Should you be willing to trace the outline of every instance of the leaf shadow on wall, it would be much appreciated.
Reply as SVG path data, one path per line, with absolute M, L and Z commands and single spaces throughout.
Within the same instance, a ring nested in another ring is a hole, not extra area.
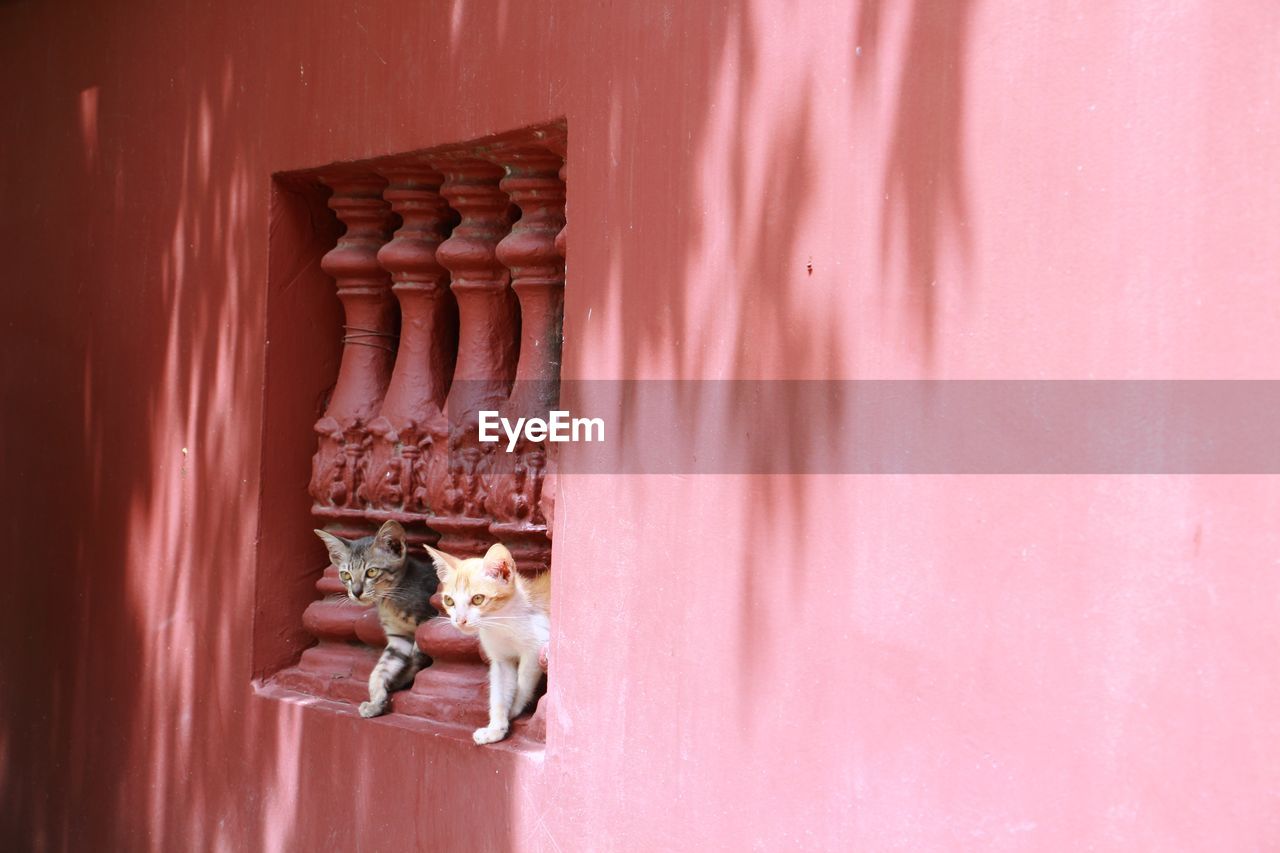
M 918 343 L 924 368 L 933 368 L 942 289 L 949 284 L 962 285 L 965 278 L 941 278 L 939 261 L 951 240 L 965 262 L 971 250 L 964 142 L 963 113 L 966 91 L 967 40 L 976 0 L 957 0 L 943 4 L 915 2 L 910 9 L 902 58 L 897 71 L 897 91 L 882 185 L 883 200 L 880 217 L 880 256 L 883 289 L 899 288 L 902 293 L 885 295 L 901 304 Z M 878 74 L 891 70 L 879 68 L 879 48 L 885 40 L 883 0 L 863 0 L 853 41 L 856 50 L 866 51 L 868 74 L 855 74 L 854 109 L 859 109 L 858 99 L 867 97 Z M 896 253 L 906 249 L 901 274 L 889 275 Z
M 41 17 L 37 32 L 66 34 L 84 60 L 49 83 L 64 102 L 51 120 L 32 106 L 47 90 L 14 87 L 11 116 L 51 132 L 26 138 L 3 168 L 9 196 L 42 199 L 10 269 L 13 280 L 75 282 L 13 306 L 13 351 L 39 354 L 48 366 L 26 372 L 6 358 L 4 428 L 5 458 L 25 503 L 4 520 L 10 541 L 22 541 L 51 517 L 70 535 L 50 535 L 46 559 L 75 580 L 74 599 L 5 602 L 0 626 L 6 679 L 23 687 L 0 696 L 0 827 L 38 849 L 77 849 L 104 841 L 134 849 L 289 848 L 328 830 L 340 841 L 363 837 L 379 819 L 368 807 L 349 812 L 348 782 L 328 769 L 354 766 L 367 779 L 374 754 L 392 754 L 397 738 L 385 728 L 365 739 L 340 737 L 349 728 L 250 695 L 254 568 L 241 560 L 254 553 L 265 292 L 254 276 L 266 269 L 265 148 L 272 143 L 238 109 L 263 119 L 273 106 L 257 85 L 299 73 L 284 53 L 259 66 L 245 59 L 270 39 L 261 33 L 209 66 L 185 55 L 193 37 L 239 45 L 243 33 L 229 21 L 156 19 L 147 32 L 168 35 L 156 61 L 178 70 L 149 133 L 139 135 L 127 93 L 156 89 L 153 69 L 94 68 L 96 40 L 126 44 L 127 16 L 107 29 L 65 27 L 53 11 L 24 8 Z M 761 27 L 749 2 L 683 5 L 674 20 L 638 3 L 608 21 L 595 50 L 557 51 L 563 95 L 552 96 L 605 112 L 607 120 L 571 114 L 571 152 L 605 150 L 667 180 L 639 185 L 606 157 L 570 158 L 570 203 L 575 179 L 607 186 L 609 209 L 598 227 L 575 217 L 569 252 L 614 254 L 596 298 L 618 316 L 613 341 L 624 376 L 830 378 L 854 375 L 847 341 L 867 320 L 832 313 L 814 297 L 843 284 L 836 270 L 800 275 L 808 259 L 805 238 L 824 179 L 822 121 L 831 101 L 812 72 L 782 109 L 756 95 L 770 77 L 764 50 L 773 34 Z M 932 353 L 937 326 L 936 269 L 948 233 L 961 233 L 966 208 L 960 132 L 967 3 L 917 3 L 912 9 L 882 187 L 889 193 L 878 222 L 883 249 L 908 246 L 907 275 L 882 280 L 909 295 L 911 327 L 923 353 Z M 745 560 L 738 567 L 733 661 L 742 691 L 778 680 L 778 640 L 792 633 L 761 580 L 780 541 L 799 548 L 822 513 L 808 477 L 759 476 L 742 503 Z M 460 18 L 454 3 L 448 44 L 463 65 L 468 55 L 529 57 L 542 48 L 532 39 L 519 55 L 508 34 L 548 29 L 545 7 L 507 3 L 499 16 Z M 765 424 L 780 446 L 734 445 L 747 468 L 772 465 L 776 453 L 798 466 L 823 450 L 798 440 L 817 413 L 796 397 Z M 676 121 L 666 92 L 634 84 L 627 45 L 642 39 L 659 40 L 689 87 Z M 426 31 L 432 9 L 411 25 L 393 15 L 343 19 L 340 33 L 365 46 L 377 34 Z M 711 411 L 696 392 L 683 402 L 713 435 L 739 442 L 733 425 L 751 402 L 741 397 Z M 878 1 L 860 5 L 857 41 L 872 44 L 885 15 Z M 334 827 L 305 826 L 299 801 L 331 807 Z M 505 69 L 468 66 L 477 87 L 510 85 Z M 380 68 L 386 57 L 374 50 L 334 65 L 341 71 Z M 411 786 L 404 793 L 419 832 L 430 807 Z M 29 67 L 42 67 L 40 39 L 10 53 Z M 714 336 L 700 329 L 708 296 L 721 308 Z M 570 342 L 565 375 L 581 375 L 580 350 Z M 370 113 L 397 102 L 382 91 L 364 100 Z M 66 233 L 84 237 L 91 251 L 64 252 Z M 622 237 L 636 220 L 652 227 L 643 242 Z M 804 595 L 807 581 L 801 560 L 789 581 Z M 652 578 L 639 573 L 634 595 L 652 595 Z M 757 710 L 740 706 L 743 726 L 761 725 Z M 584 128 L 608 125 L 602 135 L 577 143 Z M 57 460 L 17 449 L 55 447 Z M 571 329 L 586 329 L 586 310 L 577 311 Z M 398 757 L 404 767 L 425 760 L 415 752 Z M 299 5 L 292 17 L 310 21 L 311 8 Z M 590 68 L 605 52 L 608 74 Z M 851 528 L 855 518 L 819 520 Z M 387 74 L 387 92 L 405 87 Z M 67 171 L 75 180 L 44 181 Z
M 570 164 L 570 313 L 565 327 L 601 348 L 620 376 L 689 379 L 681 404 L 705 441 L 715 441 L 740 471 L 819 470 L 831 448 L 807 439 L 812 422 L 837 417 L 835 404 L 818 408 L 796 383 L 778 390 L 768 411 L 754 409 L 749 388 L 731 382 L 727 402 L 704 390 L 719 379 L 843 379 L 874 375 L 856 361 L 851 339 L 904 340 L 908 359 L 924 377 L 934 371 L 944 292 L 965 283 L 952 272 L 964 268 L 970 245 L 963 131 L 967 40 L 974 2 L 895 4 L 867 0 L 855 6 L 847 33 L 849 125 L 861 131 L 855 138 L 831 141 L 831 76 L 818 51 L 786 53 L 794 72 L 784 88 L 769 89 L 778 68 L 777 43 L 803 44 L 805 9 L 749 2 L 711 11 L 686 9 L 673 27 L 689 43 L 710 46 L 694 60 L 677 51 L 672 76 L 702 86 L 692 106 L 682 101 L 682 121 L 668 120 L 669 100 L 662 85 L 636 91 L 609 80 L 625 79 L 624 67 L 597 75 L 592 103 L 607 104 L 612 116 L 607 137 L 588 140 L 602 163 L 584 179 L 606 183 L 607 201 L 600 227 L 582 225 L 571 205 L 584 163 Z M 732 550 L 744 558 L 717 563 L 725 588 L 736 591 L 736 633 L 727 647 L 747 700 L 736 703 L 737 719 L 746 730 L 769 724 L 768 695 L 780 681 L 787 649 L 806 648 L 802 626 L 783 617 L 777 597 L 778 550 L 825 549 L 857 526 L 848 501 L 844 517 L 830 517 L 814 477 L 759 474 L 744 480 L 741 501 L 717 512 L 741 514 L 740 524 L 724 523 L 744 538 Z M 839 270 L 810 256 L 811 231 L 861 228 L 847 239 L 872 253 Z M 831 175 L 865 177 L 868 185 L 844 187 L 851 210 L 865 203 L 874 215 L 832 226 Z M 574 294 L 575 253 L 590 254 L 589 267 L 609 270 L 592 299 L 593 318 Z M 800 602 L 818 596 L 805 554 L 788 561 L 784 588 Z M 695 616 L 674 610 L 664 618 L 675 642 L 706 643 Z M 830 298 L 847 290 L 868 294 L 867 311 L 851 314 L 831 308 Z M 648 575 L 621 580 L 637 598 L 652 594 Z M 856 150 L 857 168 L 841 170 L 834 156 L 846 145 Z M 678 688 L 665 684 L 653 702 L 680 702 Z M 660 486 L 647 498 L 656 516 L 665 502 Z M 893 329 L 878 321 L 876 308 L 892 307 Z M 569 360 L 566 375 L 579 375 L 593 365 Z M 661 531 L 654 531 L 654 559 L 661 559 Z M 621 708 L 608 724 L 626 726 L 626 711 Z M 661 174 L 662 180 L 636 181 L 635 174 Z M 881 105 L 877 91 L 892 91 L 892 102 Z M 653 653 L 647 646 L 626 650 L 638 657 Z M 893 50 L 881 49 L 891 35 L 901 38 Z M 635 223 L 644 223 L 643 238 L 634 238 Z

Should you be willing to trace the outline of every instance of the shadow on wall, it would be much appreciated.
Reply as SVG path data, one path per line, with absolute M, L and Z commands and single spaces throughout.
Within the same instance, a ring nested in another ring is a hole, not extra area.
M 924 374 L 930 370 L 939 309 L 939 259 L 950 247 L 967 256 L 969 246 L 963 124 L 967 37 L 976 2 L 884 4 L 883 0 L 863 0 L 852 15 L 849 44 L 839 70 L 851 78 L 849 113 L 856 121 L 876 122 L 889 133 L 849 140 L 868 185 L 841 187 L 852 200 L 879 189 L 872 244 L 879 240 L 879 275 L 854 270 L 825 280 L 799 275 L 823 184 L 846 174 L 817 141 L 831 126 L 830 86 L 813 58 L 801 63 L 787 46 L 792 76 L 771 86 L 778 42 L 803 33 L 804 14 L 762 1 L 730 4 L 711 19 L 705 11 L 687 10 L 688 20 L 660 25 L 638 10 L 628 26 L 657 37 L 680 29 L 687 45 L 706 44 L 706 51 L 684 50 L 670 74 L 681 81 L 706 80 L 696 107 L 682 106 L 682 122 L 661 121 L 670 109 L 668 94 L 657 85 L 648 97 L 627 89 L 627 57 L 618 58 L 612 74 L 583 75 L 595 89 L 588 103 L 610 105 L 608 140 L 592 139 L 582 154 L 600 161 L 590 179 L 609 183 L 607 246 L 574 248 L 609 252 L 611 275 L 604 280 L 602 299 L 618 307 L 625 318 L 610 341 L 626 377 L 643 376 L 657 368 L 665 376 L 702 379 L 735 376 L 825 378 L 852 373 L 842 343 L 854 318 L 815 309 L 815 293 L 871 278 L 909 312 L 909 344 Z M 690 311 L 700 300 L 716 304 L 732 322 L 714 329 L 731 342 L 731 358 L 697 340 L 703 316 Z M 640 150 L 652 151 L 667 173 L 665 182 L 636 185 L 631 178 Z M 644 242 L 621 239 L 642 216 L 650 230 Z M 700 267 L 706 257 L 733 262 L 731 269 Z M 684 197 L 671 198 L 670 187 L 685 188 Z M 780 329 L 781 341 L 760 333 Z
M 4 670 L 23 697 L 6 688 L 0 735 L 7 772 L 0 776 L 0 834 L 37 850 L 96 847 L 217 849 L 240 846 L 246 827 L 261 826 L 264 840 L 275 831 L 264 819 L 288 785 L 253 796 L 233 795 L 250 751 L 268 756 L 297 745 L 288 714 L 265 718 L 248 707 L 246 635 L 252 614 L 254 521 L 265 291 L 250 271 L 262 268 L 266 179 L 251 143 L 231 129 L 244 84 L 230 55 L 213 68 L 173 61 L 185 46 L 175 37 L 132 82 L 113 51 L 91 49 L 98 28 L 118 30 L 102 44 L 120 44 L 129 22 L 113 19 L 65 28 L 51 11 L 29 7 L 12 31 L 22 43 L 97 59 L 95 73 L 72 61 L 9 99 L 39 132 L 5 141 L 29 149 L 6 161 L 4 187 L 28 194 L 45 185 L 54 215 L 38 213 L 26 228 L 17 266 L 55 283 L 24 306 L 29 338 L 9 345 L 58 349 L 26 375 L 5 371 L 5 396 L 45 404 L 39 418 L 15 420 L 6 406 L 5 434 L 18 446 L 58 448 L 54 463 L 46 453 L 11 457 L 18 477 L 52 492 L 33 501 L 45 526 L 56 517 L 58 530 L 44 534 L 58 575 L 45 580 L 47 593 L 6 614 Z M 170 89 L 144 132 L 138 128 L 134 92 L 153 89 L 152 73 L 174 67 Z M 30 510 L 7 518 L 11 541 L 35 528 Z M 79 251 L 62 251 L 65 235 L 77 235 Z M 15 44 L 18 63 L 29 49 Z
M 36 68 L 39 45 L 95 59 L 94 70 L 68 66 L 32 87 L 15 87 L 4 100 L 24 126 L 42 128 L 0 166 L 1 187 L 40 200 L 12 268 L 17 279 L 59 283 L 15 307 L 13 351 L 40 355 L 41 370 L 22 372 L 6 357 L 2 383 L 5 405 L 4 449 L 57 447 L 54 455 L 4 453 L 15 482 L 29 484 L 23 504 L 3 514 L 10 542 L 34 535 L 42 539 L 42 563 L 59 567 L 56 594 L 3 605 L 0 632 L 6 688 L 0 695 L 0 835 L 34 849 L 291 849 L 319 834 L 340 847 L 373 835 L 385 807 L 406 815 L 433 814 L 418 785 L 404 785 L 402 799 L 371 803 L 372 784 L 353 800 L 352 785 L 385 771 L 387 754 L 418 777 L 427 758 L 392 728 L 379 726 L 362 739 L 334 737 L 349 720 L 321 719 L 299 706 L 254 699 L 251 689 L 251 648 L 266 301 L 267 215 L 271 183 L 267 140 L 243 113 L 272 114 L 261 94 L 262 56 L 217 14 L 151 20 L 147 32 L 171 35 L 145 63 L 129 65 L 94 44 L 131 44 L 128 15 L 67 28 L 50 9 L 25 8 L 9 30 L 12 62 Z M 175 68 L 144 134 L 137 123 L 137 92 L 151 92 Z M 327 804 L 337 823 L 328 827 L 303 825 L 302 803 Z M 191 40 L 238 47 L 204 64 Z M 67 234 L 80 236 L 88 251 L 59 251 Z M 312 11 L 277 9 L 281 28 Z M 404 834 L 429 837 L 415 816 Z M 390 34 L 404 23 L 386 15 L 382 26 Z M 299 478 L 300 504 L 307 507 L 305 470 Z M 312 453 L 314 434 L 296 436 Z
M 892 133 L 883 180 L 883 202 L 880 215 L 880 262 L 883 270 L 890 267 L 895 248 L 905 248 L 905 268 L 899 276 L 884 276 L 882 286 L 901 288 L 914 324 L 921 359 L 926 369 L 932 366 L 939 307 L 939 260 L 950 238 L 965 260 L 969 255 L 968 209 L 964 162 L 962 112 L 965 95 L 965 64 L 968 32 L 975 0 L 957 0 L 943 4 L 916 2 L 912 9 L 898 79 Z M 872 53 L 883 38 L 883 0 L 865 2 L 855 37 L 855 48 Z M 858 94 L 868 92 L 877 69 L 875 62 L 869 63 L 870 75 L 855 75 L 855 110 Z
M 575 179 L 608 185 L 602 245 L 584 245 L 582 225 L 572 226 L 569 276 L 584 252 L 604 256 L 590 266 L 610 270 L 593 302 L 614 319 L 602 332 L 571 291 L 566 328 L 593 345 L 567 348 L 567 376 L 597 375 L 582 353 L 604 351 L 619 376 L 713 380 L 726 378 L 799 379 L 860 377 L 853 340 L 861 334 L 886 342 L 896 337 L 923 377 L 933 373 L 944 291 L 962 285 L 954 270 L 966 270 L 970 243 L 963 135 L 967 40 L 976 0 L 943 3 L 864 0 L 849 11 L 845 52 L 834 58 L 818 47 L 836 23 L 797 4 L 749 2 L 683 9 L 669 26 L 633 11 L 633 30 L 677 44 L 671 64 L 656 69 L 642 93 L 627 85 L 629 51 L 619 51 L 609 72 L 592 74 L 590 104 L 609 104 L 607 137 L 582 141 L 577 122 L 571 135 L 570 220 Z M 808 540 L 815 514 L 811 477 L 754 477 L 746 508 L 745 563 L 726 568 L 739 595 L 736 661 L 742 684 L 761 684 L 779 663 L 773 637 L 787 630 L 759 582 L 780 542 L 793 547 Z M 734 388 L 729 405 L 710 405 L 693 389 L 681 403 L 696 415 L 703 435 L 737 447 L 737 460 L 765 469 L 765 457 L 743 438 L 742 422 L 781 438 L 783 455 L 796 465 L 825 451 L 802 440 L 809 423 L 830 413 L 796 404 L 761 414 Z M 827 246 L 879 246 L 878 255 L 836 267 L 824 257 L 814 264 L 812 245 L 825 239 Z M 672 89 L 685 93 L 680 122 L 666 121 Z M 875 317 L 891 307 L 901 336 L 875 326 Z M 848 100 L 832 99 L 833 81 L 847 81 Z M 664 175 L 663 181 L 634 181 L 636 171 Z M 750 724 L 752 710 L 743 702 L 741 723 Z M 807 578 L 788 579 L 799 591 Z M 629 236 L 643 224 L 644 240 Z M 589 175 L 583 161 L 596 156 Z
M 36 540 L 75 588 L 6 605 L 0 624 L 7 688 L 0 699 L 0 824 L 6 837 L 29 839 L 32 849 L 77 849 L 103 841 L 136 849 L 288 848 L 316 830 L 298 825 L 303 753 L 324 765 L 371 769 L 359 743 L 336 741 L 301 710 L 252 701 L 249 683 L 264 328 L 269 145 L 255 118 L 274 114 L 263 76 L 296 74 L 287 57 L 255 64 L 257 41 L 311 12 L 302 3 L 272 7 L 252 41 L 224 20 L 155 19 L 148 31 L 172 33 L 152 65 L 120 67 L 100 44 L 131 46 L 129 19 L 68 26 L 47 9 L 18 5 L 6 44 L 9 62 L 44 69 L 41 50 L 91 57 L 3 96 L 18 124 L 46 131 L 18 141 L 1 168 L 6 196 L 43 199 L 22 232 L 11 279 L 59 283 L 15 307 L 11 353 L 39 354 L 41 369 L 24 371 L 5 358 L 3 455 L 24 495 L 4 516 L 9 542 Z M 546 50 L 558 35 L 522 48 L 556 66 L 566 113 L 581 104 L 609 115 L 571 115 L 572 128 L 601 128 L 586 151 L 571 137 L 570 205 L 575 180 L 603 182 L 609 199 L 605 245 L 588 247 L 574 230 L 571 251 L 609 253 L 599 298 L 621 319 L 610 331 L 623 375 L 691 378 L 848 376 L 853 367 L 845 341 L 858 320 L 822 309 L 813 296 L 845 285 L 831 269 L 804 276 L 805 240 L 828 169 L 817 143 L 831 104 L 812 57 L 792 52 L 798 86 L 786 100 L 773 96 L 766 55 L 779 33 L 762 25 L 762 8 L 797 24 L 805 11 L 784 4 L 737 1 L 684 5 L 665 17 L 638 3 L 602 19 L 593 50 Z M 916 0 L 904 15 L 907 48 L 897 69 L 879 66 L 874 48 L 890 21 L 881 2 L 862 2 L 853 21 L 871 68 L 852 64 L 853 113 L 862 109 L 864 75 L 898 78 L 878 226 L 885 268 L 896 245 L 907 247 L 901 274 L 878 277 L 906 294 L 922 370 L 930 368 L 937 323 L 938 256 L 950 235 L 963 235 L 966 205 L 961 140 L 964 42 L 972 1 L 938 4 Z M 455 2 L 447 24 L 451 56 L 512 56 L 511 34 L 546 30 L 550 4 L 503 4 L 487 19 Z M 741 567 L 740 677 L 767 666 L 770 607 L 752 581 L 758 564 Z M 797 538 L 811 508 L 806 482 L 766 477 L 748 510 L 753 517 L 791 518 Z M 624 85 L 638 73 L 626 48 L 645 40 L 663 45 L 682 87 L 679 122 L 663 87 Z M 402 17 L 373 14 L 336 23 L 359 43 L 401 44 Z M 145 134 L 136 125 L 134 93 L 158 88 L 156 68 L 177 69 Z M 639 138 L 673 170 L 665 183 L 633 184 Z M 343 779 L 307 777 L 308 794 L 341 803 Z M 749 525 L 748 553 L 762 554 L 784 530 Z M 791 410 L 775 426 L 783 434 L 798 434 L 815 412 Z M 466 67 L 483 85 L 507 86 L 502 68 Z M 202 62 L 195 42 L 232 45 L 216 62 Z M 724 307 L 713 335 L 700 328 L 708 301 Z M 374 817 L 344 816 L 343 837 L 358 835 Z M 582 376 L 581 348 L 570 347 L 565 375 Z M 88 252 L 60 252 L 66 233 L 83 237 Z M 641 220 L 651 229 L 643 245 L 622 235 Z M 249 794 L 262 766 L 273 784 Z M 55 446 L 57 456 L 22 452 Z M 107 797 L 112 808 L 81 808 Z
M 71 277 L 95 281 L 83 317 L 81 464 L 86 472 L 76 560 L 85 588 L 77 603 L 65 692 L 55 683 L 54 705 L 68 722 L 55 767 L 68 772 L 61 814 L 37 818 L 36 838 L 49 838 L 51 847 L 82 847 L 104 837 L 129 845 L 165 847 L 179 836 L 194 850 L 234 844 L 234 825 L 257 822 L 261 804 L 224 795 L 243 758 L 228 743 L 254 743 L 259 750 L 275 751 L 277 733 L 257 731 L 257 717 L 245 713 L 241 634 L 252 608 L 252 580 L 237 563 L 252 548 L 259 408 L 256 398 L 264 293 L 252 280 L 254 247 L 256 183 L 244 142 L 223 130 L 240 82 L 229 58 L 219 70 L 203 75 L 193 69 L 176 86 L 188 99 L 172 107 L 173 133 L 158 125 L 139 148 L 118 88 L 95 85 L 93 98 L 82 98 L 78 126 L 86 170 L 81 187 L 111 211 L 89 227 L 110 223 L 89 263 L 97 269 L 73 271 Z M 106 797 L 115 802 L 106 810 L 77 807 Z M 146 227 L 158 218 L 168 228 Z

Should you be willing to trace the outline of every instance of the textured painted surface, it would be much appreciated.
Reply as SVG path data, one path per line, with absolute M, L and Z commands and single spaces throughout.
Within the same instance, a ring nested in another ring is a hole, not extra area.
M 1280 844 L 1280 534 L 1280 483 L 1265 477 L 561 477 L 556 514 L 556 630 L 545 754 L 521 755 L 253 694 L 254 669 L 297 641 L 265 629 L 268 608 L 297 606 L 271 580 L 315 559 L 310 534 L 258 539 L 259 524 L 310 501 L 292 459 L 311 453 L 314 390 L 286 383 L 263 400 L 273 334 L 310 335 L 335 360 L 336 298 L 325 317 L 290 316 L 290 288 L 267 295 L 270 173 L 442 144 L 567 116 L 573 244 L 565 306 L 565 377 L 1275 378 L 1279 337 L 1280 11 L 1272 2 L 855 2 L 839 4 L 729 0 L 717 4 L 447 3 L 4 4 L 0 9 L 3 227 L 8 305 L 1 374 L 7 591 L 0 608 L 0 829 L 11 847 L 156 849 L 455 848 L 606 849 L 713 848 L 1260 849 Z M 296 436 L 259 431 L 269 413 L 301 425 Z

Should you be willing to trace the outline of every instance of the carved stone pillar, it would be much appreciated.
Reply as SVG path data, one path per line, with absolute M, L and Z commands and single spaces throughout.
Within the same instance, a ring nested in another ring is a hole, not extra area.
M 500 185 L 523 214 L 497 248 L 497 258 L 510 269 L 521 312 L 521 338 L 515 385 L 502 411 L 511 421 L 521 417 L 545 417 L 556 407 L 559 391 L 564 291 L 564 264 L 555 242 L 565 225 L 565 187 L 558 174 L 563 164 L 560 157 L 545 147 L 530 145 L 497 152 L 493 158 L 509 170 Z M 508 546 L 522 571 L 535 572 L 550 567 L 550 546 L 541 501 L 548 456 L 545 442 L 520 442 L 512 453 L 496 452 L 489 479 L 487 507 L 494 519 L 489 531 Z
M 426 523 L 442 533 L 440 548 L 460 555 L 481 554 L 490 542 L 484 476 L 494 445 L 479 443 L 477 435 L 478 415 L 481 410 L 499 410 L 511 387 L 514 375 L 520 324 L 519 309 L 506 269 L 496 257 L 496 246 L 510 229 L 511 201 L 499 187 L 503 169 L 475 158 L 444 159 L 436 164 L 447 176 L 441 192 L 462 218 L 449 239 L 438 247 L 435 258 L 450 272 L 459 312 L 458 355 L 446 407 L 450 431 L 446 447 L 437 446 L 433 451 L 443 475 L 434 479 L 430 492 L 432 512 Z
M 381 247 L 376 260 L 392 275 L 394 292 L 400 306 L 400 338 L 393 375 L 378 416 L 368 426 L 374 437 L 371 453 L 370 498 L 374 507 L 403 522 L 430 511 L 428 493 L 434 438 L 447 435 L 443 409 L 453 372 L 457 342 L 457 305 L 449 287 L 449 272 L 437 262 L 436 252 L 456 217 L 439 193 L 442 176 L 426 165 L 391 168 L 384 173 L 390 184 L 384 195 L 403 222 L 392 240 Z
M 431 665 L 418 673 L 411 689 L 393 699 L 395 709 L 407 713 L 479 727 L 487 721 L 487 705 L 481 697 L 487 696 L 487 669 L 481 665 L 483 660 L 477 638 L 461 634 L 446 618 L 421 623 L 416 632 L 416 643 L 431 659 Z M 445 611 L 438 593 L 431 602 L 442 615 Z
M 494 445 L 478 443 L 478 412 L 484 409 L 499 410 L 513 382 L 520 323 L 517 303 L 506 268 L 496 258 L 496 245 L 510 231 L 511 200 L 498 186 L 504 170 L 480 159 L 446 158 L 433 164 L 446 175 L 441 193 L 462 218 L 450 237 L 436 249 L 436 260 L 449 271 L 459 313 L 457 361 L 446 404 L 448 434 L 437 436 L 432 446 L 429 494 L 431 513 L 425 523 L 442 534 L 438 547 L 461 556 L 479 556 L 491 543 L 483 480 Z M 442 622 L 420 625 L 417 634 L 418 646 L 434 660 L 432 666 L 418 674 L 412 695 L 405 698 L 405 708 L 428 707 L 432 716 L 451 717 L 450 703 L 456 703 L 457 714 L 474 714 L 474 695 L 482 686 L 484 671 L 475 665 L 480 659 L 478 642 Z M 437 596 L 434 605 L 443 612 Z
M 315 585 L 321 597 L 307 606 L 302 618 L 303 627 L 319 641 L 302 653 L 298 666 L 279 675 L 277 679 L 282 685 L 314 694 L 347 701 L 359 701 L 368 673 L 377 660 L 378 650 L 355 645 L 367 632 L 366 624 L 371 617 L 377 625 L 375 608 L 350 602 L 334 567 L 328 566 Z M 370 532 L 359 525 L 348 526 L 340 523 L 329 527 L 337 534 L 349 538 L 357 538 Z
M 377 251 L 386 241 L 393 218 L 389 207 L 382 198 L 383 179 L 367 175 L 332 175 L 321 180 L 334 191 L 328 203 L 347 230 L 321 261 L 322 269 L 335 279 L 344 314 L 343 348 L 337 381 L 325 412 L 314 428 L 320 438 L 313 461 L 310 491 L 314 501 L 313 514 L 322 522 L 339 522 L 341 535 L 364 535 L 358 514 L 368 499 L 364 481 L 371 438 L 367 426 L 382 402 L 394 361 L 396 336 L 396 310 L 388 276 L 376 262 Z M 300 676 L 319 679 L 316 687 L 328 693 L 330 685 L 341 684 L 368 661 L 351 647 L 363 608 L 344 602 L 343 586 L 330 566 L 316 585 L 323 597 L 309 605 L 302 620 L 306 629 L 318 638 L 320 644 L 304 653 L 299 665 Z
M 389 277 L 377 262 L 377 252 L 386 241 L 394 217 L 381 195 L 385 180 L 373 175 L 341 176 L 322 179 L 335 192 L 328 204 L 348 228 L 335 247 L 322 258 L 321 268 L 335 279 L 345 315 L 343 347 L 338 378 L 325 414 L 314 426 L 320 442 L 314 459 L 310 491 L 315 501 L 313 513 L 322 518 L 340 518 L 362 508 L 368 501 L 365 479 L 370 441 L 368 425 L 379 409 L 392 372 L 396 340 L 396 305 L 391 293 Z

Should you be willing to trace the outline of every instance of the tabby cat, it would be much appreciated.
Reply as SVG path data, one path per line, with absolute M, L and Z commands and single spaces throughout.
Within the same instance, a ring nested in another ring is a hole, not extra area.
M 350 541 L 321 530 L 313 531 L 323 540 L 351 600 L 360 603 L 376 603 L 381 625 L 387 638 L 387 645 L 369 678 L 369 700 L 359 706 L 360 715 L 367 718 L 381 715 L 388 710 L 390 692 L 407 686 L 427 660 L 414 641 L 417 625 L 436 614 L 429 601 L 438 587 L 438 579 L 430 563 L 408 554 L 404 528 L 396 521 L 386 521 L 375 535 Z
M 489 725 L 473 732 L 474 743 L 485 744 L 501 741 L 507 735 L 510 719 L 525 711 L 539 685 L 542 673 L 540 662 L 550 635 L 550 572 L 544 573 L 532 580 L 517 574 L 511 553 L 501 544 L 492 545 L 483 558 L 462 559 L 427 546 L 437 568 L 443 602 L 452 623 L 462 632 L 471 635 L 477 634 L 486 657 L 490 660 L 489 683 Z

